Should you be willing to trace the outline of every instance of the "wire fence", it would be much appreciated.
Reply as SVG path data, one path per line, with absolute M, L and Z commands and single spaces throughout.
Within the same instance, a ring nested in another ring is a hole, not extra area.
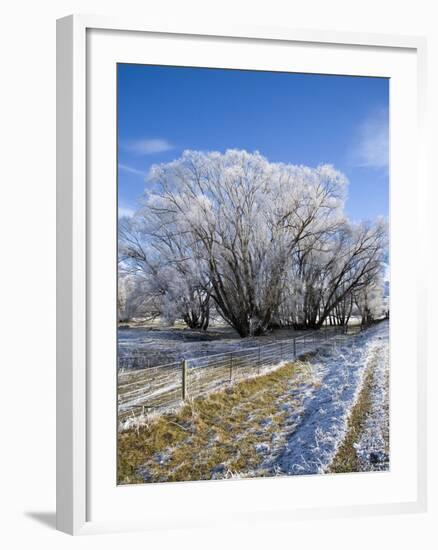
M 325 330 L 316 331 L 293 338 L 236 350 L 230 352 L 187 359 L 152 367 L 148 365 L 147 358 L 143 353 L 119 358 L 118 393 L 118 409 L 120 421 L 147 412 L 175 407 L 188 398 L 195 398 L 220 389 L 237 381 L 263 374 L 284 361 L 294 360 L 327 345 L 335 345 L 352 334 L 357 334 L 361 329 L 360 325 L 355 327 L 337 327 Z M 123 366 L 127 364 L 128 358 L 137 369 L 124 370 Z

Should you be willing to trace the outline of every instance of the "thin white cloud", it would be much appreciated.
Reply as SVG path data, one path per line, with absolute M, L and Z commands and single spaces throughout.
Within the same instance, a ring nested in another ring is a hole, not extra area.
M 124 144 L 124 149 L 135 154 L 140 155 L 148 155 L 160 153 L 168 151 L 174 148 L 173 147 L 172 144 L 165 139 L 157 138 L 151 139 L 145 139 L 139 140 L 129 141 Z
M 353 152 L 353 162 L 356 166 L 380 169 L 387 169 L 389 162 L 389 138 L 388 113 L 387 109 L 380 109 L 373 112 L 359 127 L 357 142 Z
M 142 171 L 127 165 L 120 163 L 119 162 L 118 167 L 119 169 L 125 172 L 130 173 L 143 177 L 145 177 L 145 173 Z

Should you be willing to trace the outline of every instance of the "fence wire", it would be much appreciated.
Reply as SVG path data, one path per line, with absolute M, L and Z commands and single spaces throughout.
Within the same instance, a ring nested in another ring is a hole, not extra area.
M 195 398 L 223 388 L 234 382 L 262 374 L 283 361 L 290 361 L 328 345 L 334 345 L 348 337 L 344 326 L 327 330 L 323 330 L 268 344 L 235 350 L 230 352 L 189 359 L 151 367 L 145 355 L 139 354 L 125 355 L 119 358 L 118 391 L 118 404 L 119 420 L 155 410 L 166 409 L 178 406 L 186 397 Z M 350 332 L 354 334 L 360 331 L 359 327 Z

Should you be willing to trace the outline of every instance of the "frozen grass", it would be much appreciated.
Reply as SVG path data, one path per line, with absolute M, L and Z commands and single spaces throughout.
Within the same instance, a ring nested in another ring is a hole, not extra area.
M 376 471 L 387 470 L 389 466 L 390 443 L 389 434 L 390 423 L 389 414 L 389 351 L 388 346 L 384 346 L 376 356 L 376 360 L 373 366 L 373 376 L 370 390 L 371 396 L 371 406 L 366 416 L 361 434 L 359 439 L 355 446 L 356 453 L 360 464 L 361 471 Z
M 308 474 L 323 473 L 327 471 L 340 445 L 348 433 L 348 422 L 350 414 L 359 397 L 366 371 L 377 350 L 381 351 L 388 346 L 388 323 L 384 322 L 374 326 L 353 338 L 346 338 L 333 348 L 328 347 L 320 351 L 313 362 L 314 376 L 320 380 L 318 391 L 311 392 L 306 398 L 303 404 L 303 411 L 299 416 L 296 428 L 287 440 L 284 452 L 272 463 L 272 472 L 278 474 Z
M 389 465 L 389 367 L 388 346 L 382 345 L 375 347 L 368 363 L 363 382 L 357 399 L 349 416 L 346 434 L 338 449 L 328 470 L 333 473 L 340 472 L 353 472 L 375 470 L 387 470 Z
M 335 344 L 329 343 L 313 357 L 302 358 L 300 362 L 290 362 L 277 367 L 274 371 L 246 380 L 236 382 L 225 389 L 188 402 L 178 409 L 163 415 L 143 415 L 142 420 L 119 432 L 119 460 L 118 464 L 119 484 L 169 481 L 322 473 L 328 471 L 356 471 L 368 468 L 363 465 L 373 460 L 379 450 L 388 451 L 388 442 L 385 436 L 389 431 L 389 418 L 381 412 L 387 410 L 388 340 L 388 322 L 383 322 L 354 337 L 344 337 Z
M 284 426 L 290 407 L 294 405 L 294 400 L 288 399 L 289 392 L 311 377 L 311 367 L 307 362 L 287 363 L 275 371 L 265 375 L 240 382 L 225 390 L 189 402 L 178 411 L 160 416 L 137 428 L 119 432 L 119 460 L 118 464 L 119 484 L 131 483 L 210 479 L 228 477 L 256 470 L 258 475 L 263 475 L 259 468 L 267 451 L 271 453 L 279 446 L 278 432 L 285 432 Z
M 359 396 L 350 413 L 346 434 L 335 455 L 328 469 L 329 473 L 340 473 L 357 472 L 361 470 L 360 462 L 355 447 L 363 431 L 367 414 L 369 414 L 372 404 L 372 387 L 373 373 L 372 369 L 368 369 L 365 376 Z

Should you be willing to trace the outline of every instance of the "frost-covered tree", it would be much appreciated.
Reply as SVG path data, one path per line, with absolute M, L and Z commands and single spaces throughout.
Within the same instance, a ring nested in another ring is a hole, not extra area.
M 353 306 L 366 289 L 377 289 L 386 247 L 386 227 L 383 222 L 350 224 L 343 214 L 346 192 L 346 177 L 329 165 L 312 168 L 269 162 L 258 153 L 250 154 L 245 151 L 229 150 L 224 153 L 186 151 L 179 159 L 152 167 L 146 192 L 142 204 L 133 219 L 121 221 L 119 250 L 121 261 L 146 281 L 144 288 L 159 306 L 161 316 L 170 321 L 182 318 L 191 328 L 207 328 L 211 307 L 243 337 L 260 333 L 275 325 L 291 325 L 297 328 L 317 328 L 326 323 L 344 324 L 348 322 Z
M 125 266 L 129 266 L 129 271 L 144 281 L 144 290 L 153 299 L 154 307 L 162 317 L 172 324 L 178 319 L 185 321 L 190 328 L 196 328 L 207 329 L 209 322 L 209 305 L 210 299 L 207 282 L 201 285 L 199 272 L 195 263 L 190 261 L 184 252 L 182 239 L 170 235 L 170 225 L 163 227 L 160 220 L 156 220 L 151 213 L 144 212 L 131 219 L 121 220 L 119 232 L 119 259 Z M 154 232 L 161 228 L 161 237 Z
M 151 190 L 146 195 L 142 215 L 145 220 L 155 219 L 151 232 L 152 239 L 162 251 L 163 245 L 168 250 L 176 239 L 178 243 L 178 262 L 195 265 L 201 285 L 211 296 L 220 315 L 243 336 L 261 333 L 269 327 L 280 305 L 288 271 L 298 249 L 316 247 L 323 236 L 335 231 L 344 222 L 342 213 L 346 182 L 345 177 L 330 166 L 322 166 L 315 169 L 278 163 L 270 163 L 258 153 L 250 154 L 244 151 L 229 150 L 224 154 L 186 151 L 181 158 L 170 163 L 154 166 L 150 175 Z
M 388 313 L 388 308 L 387 299 L 384 294 L 384 284 L 380 276 L 361 289 L 355 295 L 355 301 L 363 326 L 377 320 L 387 317 Z
M 161 313 L 155 296 L 151 293 L 146 279 L 135 274 L 119 270 L 118 285 L 118 321 L 127 321 L 135 318 L 150 319 L 154 319 Z
M 374 223 L 365 223 L 354 225 L 348 223 L 336 236 L 333 256 L 325 286 L 323 305 L 320 312 L 317 325 L 322 325 L 331 313 L 337 314 L 337 309 L 349 308 L 349 315 L 352 307 L 348 305 L 354 295 L 371 285 L 377 286 L 382 270 L 382 264 L 387 250 L 387 229 L 386 224 L 382 219 Z M 348 312 L 342 313 L 341 318 Z
M 382 269 L 382 261 L 386 248 L 386 226 L 381 220 L 373 224 L 363 224 L 355 225 L 345 222 L 337 227 L 335 231 L 328 232 L 309 248 L 299 251 L 287 276 L 287 284 L 279 311 L 279 324 L 287 324 L 299 328 L 317 328 L 325 323 L 334 324 L 346 324 L 351 316 L 356 294 L 376 280 Z

